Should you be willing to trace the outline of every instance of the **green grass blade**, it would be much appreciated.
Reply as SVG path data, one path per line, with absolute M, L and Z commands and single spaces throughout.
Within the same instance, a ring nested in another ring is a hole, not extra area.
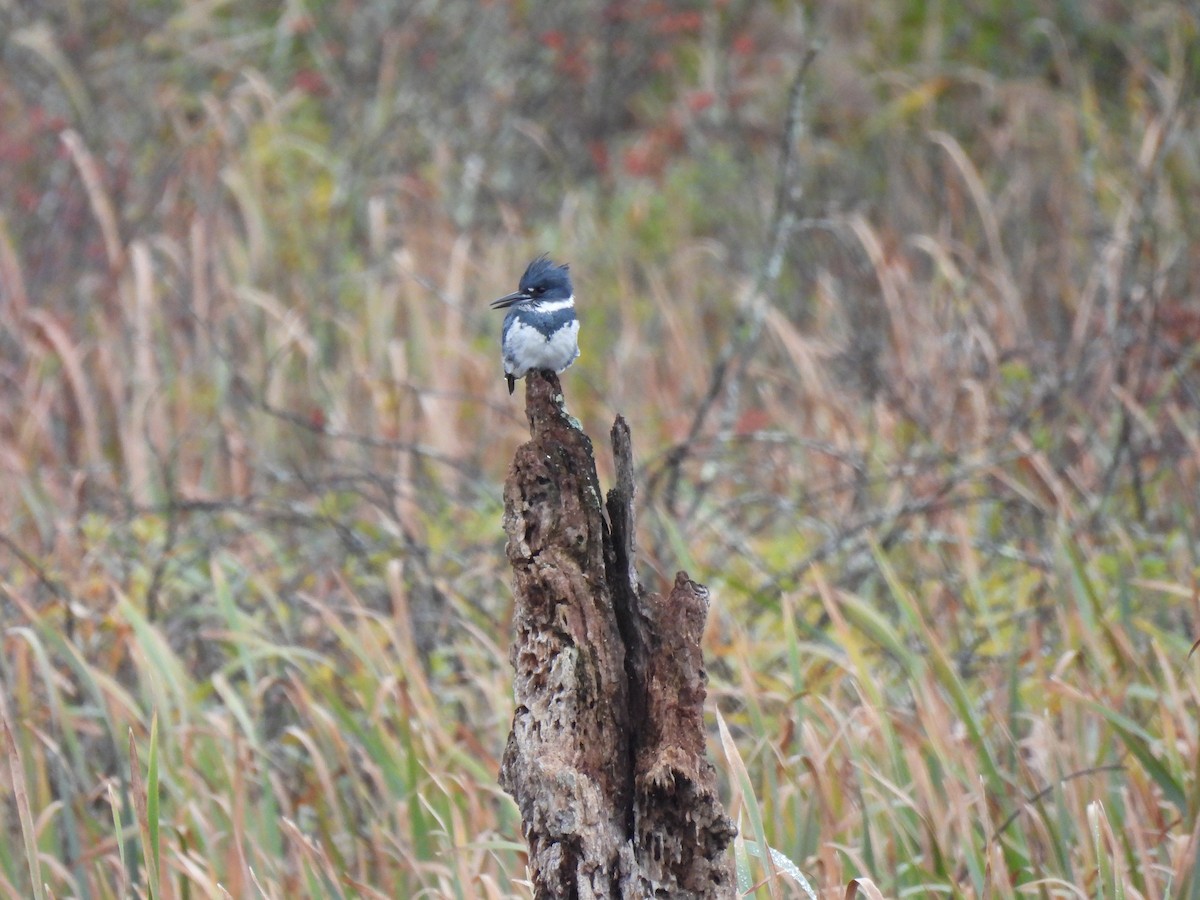
M 14 801 L 17 808 L 30 880 L 35 900 L 44 900 L 45 894 L 41 862 L 37 842 L 34 819 L 31 810 L 25 777 L 25 771 L 18 744 L 11 726 L 7 704 L 2 693 L 0 696 L 0 720 L 3 725 L 5 752 L 8 761 Z
M 720 738 L 733 779 L 738 788 L 740 798 L 750 820 L 759 847 L 768 847 L 761 809 L 759 805 L 747 770 L 730 732 L 719 709 L 715 709 Z M 773 859 L 769 853 L 761 855 L 767 875 L 767 886 L 772 900 L 781 900 L 781 894 Z

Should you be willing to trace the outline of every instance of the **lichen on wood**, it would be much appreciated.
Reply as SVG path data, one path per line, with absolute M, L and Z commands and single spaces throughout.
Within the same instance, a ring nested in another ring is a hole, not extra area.
M 501 785 L 515 798 L 521 812 L 537 898 L 734 897 L 734 879 L 726 848 L 736 832 L 717 796 L 714 770 L 706 758 L 703 713 L 706 681 L 700 644 L 708 605 L 708 591 L 681 572 L 667 597 L 643 591 L 636 573 L 633 464 L 629 428 L 619 416 L 611 432 L 618 481 L 602 504 L 592 445 L 579 424 L 566 413 L 558 378 L 536 371 L 527 378 L 526 407 L 532 439 L 517 450 L 505 486 L 505 523 L 515 599 L 513 648 L 515 713 L 500 773 Z

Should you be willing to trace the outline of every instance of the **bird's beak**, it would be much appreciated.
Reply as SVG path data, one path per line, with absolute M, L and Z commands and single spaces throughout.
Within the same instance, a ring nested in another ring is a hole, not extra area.
M 500 309 L 509 307 L 519 302 L 526 301 L 532 299 L 526 292 L 521 291 L 517 291 L 500 298 L 490 303 L 490 309 Z

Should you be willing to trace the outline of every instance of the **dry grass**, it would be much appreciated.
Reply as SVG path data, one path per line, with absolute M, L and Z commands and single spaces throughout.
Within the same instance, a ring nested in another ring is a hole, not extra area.
M 508 290 L 530 254 L 546 249 L 572 262 L 582 303 L 584 355 L 564 380 L 571 408 L 597 439 L 624 412 L 643 462 L 643 536 L 651 582 L 683 566 L 715 592 L 708 637 L 714 752 L 742 831 L 739 870 L 755 896 L 805 896 L 763 842 L 794 862 L 823 896 L 1200 897 L 1200 676 L 1192 649 L 1200 619 L 1200 296 L 1195 13 L 1166 2 L 1067 16 L 1051 3 L 904 13 L 842 0 L 809 11 L 737 4 L 675 16 L 651 7 L 597 24 L 586 4 L 564 4 L 545 21 L 506 4 L 443 4 L 438 12 L 388 13 L 388 5 L 123 7 L 109 18 L 75 3 L 34 14 L 0 3 L 0 601 L 3 609 L 0 897 L 498 897 L 527 895 L 519 814 L 494 783 L 511 710 L 500 482 L 526 424 L 499 377 L 490 297 Z M 792 72 L 813 40 L 823 45 L 801 82 L 792 179 L 777 181 Z

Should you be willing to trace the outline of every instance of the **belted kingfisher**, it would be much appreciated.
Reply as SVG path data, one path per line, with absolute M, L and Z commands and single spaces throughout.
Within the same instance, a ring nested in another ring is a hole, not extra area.
M 511 308 L 505 317 L 502 328 L 502 350 L 505 374 L 510 395 L 515 391 L 515 380 L 536 369 L 551 370 L 560 374 L 579 357 L 578 339 L 579 323 L 575 313 L 573 291 L 567 265 L 557 265 L 543 254 L 530 262 L 519 282 L 518 290 L 490 303 L 492 309 Z

